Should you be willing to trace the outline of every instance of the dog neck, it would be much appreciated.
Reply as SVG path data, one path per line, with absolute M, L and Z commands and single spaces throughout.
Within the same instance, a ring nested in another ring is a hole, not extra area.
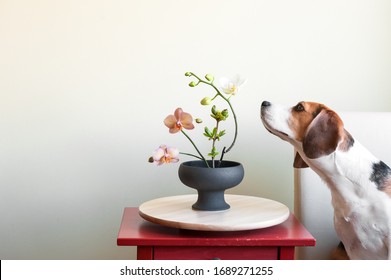
M 351 184 L 355 186 L 356 192 L 361 188 L 368 187 L 362 183 L 367 181 L 375 189 L 379 188 L 375 183 L 369 180 L 373 171 L 372 164 L 379 161 L 376 157 L 357 141 L 354 144 L 349 150 L 344 149 L 344 142 L 342 141 L 334 152 L 326 156 L 324 156 L 314 159 L 310 159 L 304 154 L 300 143 L 295 143 L 295 146 L 300 155 L 307 164 L 325 181 L 332 191 L 342 192 L 346 184 L 340 184 L 340 177 L 345 179 Z

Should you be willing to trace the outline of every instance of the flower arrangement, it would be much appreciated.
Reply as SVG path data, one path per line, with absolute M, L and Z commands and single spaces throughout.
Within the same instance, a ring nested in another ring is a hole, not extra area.
M 232 80 L 225 78 L 220 79 L 219 88 L 214 84 L 215 78 L 210 74 L 205 75 L 205 80 L 191 72 L 186 72 L 184 76 L 195 78 L 189 84 L 190 87 L 195 87 L 201 84 L 204 84 L 214 89 L 214 93 L 213 97 L 205 97 L 200 101 L 201 105 L 206 106 L 211 105 L 211 112 L 210 116 L 215 122 L 213 129 L 205 126 L 203 135 L 211 142 L 211 149 L 208 155 L 211 159 L 209 162 L 201 152 L 185 130 L 190 130 L 194 129 L 193 118 L 191 114 L 183 111 L 180 107 L 175 110 L 174 114 L 168 115 L 164 120 L 165 126 L 169 129 L 169 133 L 174 134 L 180 132 L 188 139 L 195 149 L 197 154 L 180 152 L 177 148 L 162 145 L 153 152 L 153 156 L 149 157 L 149 162 L 159 165 L 167 163 L 175 163 L 179 161 L 179 154 L 181 154 L 197 158 L 204 161 L 206 166 L 210 168 L 218 167 L 220 162 L 223 160 L 225 154 L 231 150 L 235 144 L 238 133 L 238 127 L 237 118 L 231 103 L 231 97 L 237 94 L 241 85 L 245 82 L 239 76 Z M 224 147 L 219 153 L 216 147 L 216 142 L 220 140 L 226 134 L 226 130 L 220 128 L 221 122 L 226 121 L 230 114 L 232 114 L 235 126 L 235 129 L 232 142 L 228 148 Z M 218 98 L 224 100 L 229 107 L 222 110 L 217 109 L 216 105 L 211 104 Z M 194 121 L 200 125 L 203 121 L 198 118 Z M 220 158 L 217 162 L 216 157 L 220 154 Z

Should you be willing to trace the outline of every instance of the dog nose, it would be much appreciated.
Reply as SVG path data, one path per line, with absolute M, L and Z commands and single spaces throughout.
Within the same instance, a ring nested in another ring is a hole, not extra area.
M 266 107 L 271 106 L 271 103 L 267 101 L 263 101 L 261 105 L 262 107 Z

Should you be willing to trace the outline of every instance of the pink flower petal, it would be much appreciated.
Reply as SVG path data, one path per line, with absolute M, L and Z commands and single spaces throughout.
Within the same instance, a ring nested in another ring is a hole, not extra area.
M 176 163 L 180 160 L 177 158 L 172 158 L 170 161 L 170 163 Z
M 164 121 L 164 123 L 168 128 L 172 128 L 176 126 L 177 120 L 174 115 L 170 115 L 166 117 Z
M 180 121 L 182 125 L 185 129 L 194 129 L 193 120 L 192 116 L 188 113 L 182 112 Z
M 182 126 L 179 124 L 180 125 L 176 125 L 175 127 L 169 129 L 169 133 L 174 134 L 180 131 L 181 131 Z
M 165 155 L 165 151 L 164 147 L 160 146 L 159 148 L 154 151 L 153 156 L 154 161 L 160 161 L 163 156 Z
M 168 147 L 166 150 L 168 155 L 172 158 L 177 158 L 179 154 L 179 150 L 175 148 Z
M 174 133 L 176 133 L 180 131 L 182 127 L 180 123 L 177 120 L 174 115 L 168 115 L 164 121 L 164 124 L 169 128 L 169 132 L 173 134 Z
M 180 121 L 181 117 L 181 115 L 183 112 L 182 108 L 177 108 L 174 113 L 174 115 L 176 119 L 176 121 Z

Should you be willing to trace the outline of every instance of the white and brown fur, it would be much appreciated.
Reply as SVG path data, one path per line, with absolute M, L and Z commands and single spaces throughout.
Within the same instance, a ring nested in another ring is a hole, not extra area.
M 297 152 L 294 163 L 295 168 L 311 167 L 328 186 L 332 195 L 332 203 L 334 210 L 334 225 L 336 232 L 343 244 L 350 259 L 391 259 L 391 169 L 383 162 L 377 158 L 365 148 L 346 130 L 340 117 L 334 111 L 322 104 L 311 102 L 300 102 L 291 108 L 264 101 L 261 107 L 261 119 L 266 129 L 273 134 L 292 144 Z

